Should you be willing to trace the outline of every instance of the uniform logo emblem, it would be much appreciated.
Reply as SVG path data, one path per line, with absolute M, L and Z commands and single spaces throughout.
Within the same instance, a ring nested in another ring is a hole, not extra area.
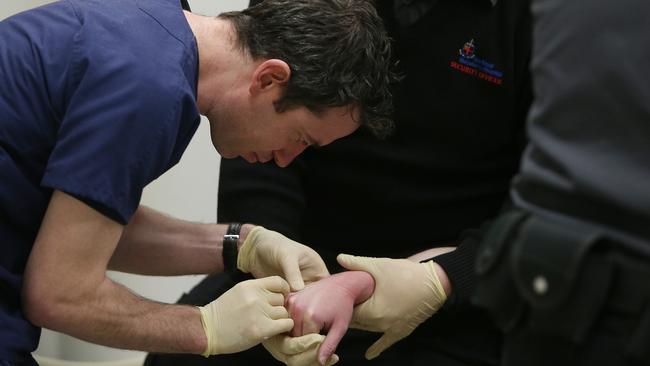
M 475 57 L 475 53 L 474 52 L 475 50 L 474 39 L 469 40 L 471 41 L 465 43 L 463 47 L 459 50 L 461 56 L 470 59 Z
M 476 45 L 473 38 L 464 44 L 459 50 L 460 57 L 451 61 L 450 66 L 454 69 L 466 74 L 483 80 L 496 85 L 502 85 L 504 76 L 503 72 L 497 69 L 496 65 L 483 58 L 478 56 L 478 51 L 480 51 Z

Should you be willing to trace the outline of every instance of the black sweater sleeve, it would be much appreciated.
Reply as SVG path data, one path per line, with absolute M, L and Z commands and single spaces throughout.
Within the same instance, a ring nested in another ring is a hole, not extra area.
M 473 229 L 465 231 L 462 235 L 458 246 L 456 250 L 433 258 L 443 269 L 446 273 L 452 286 L 452 292 L 444 306 L 443 311 L 466 307 L 470 304 L 471 297 L 476 283 L 476 277 L 474 271 L 474 264 L 476 255 L 484 230 L 482 229 Z

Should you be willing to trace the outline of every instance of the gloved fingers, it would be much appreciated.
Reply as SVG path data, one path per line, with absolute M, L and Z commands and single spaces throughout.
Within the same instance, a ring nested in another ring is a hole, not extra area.
M 278 335 L 264 342 L 264 346 L 275 358 L 289 366 L 320 366 L 316 355 L 319 347 L 325 338 L 325 336 L 318 334 L 313 333 L 298 337 L 291 337 L 284 335 Z M 338 355 L 334 354 L 327 360 L 326 366 L 331 366 L 339 361 Z
M 325 365 L 323 366 L 331 366 L 335 364 L 339 361 L 339 356 L 336 354 L 332 354 Z
M 281 293 L 276 293 L 268 291 L 267 290 L 266 297 L 267 301 L 270 305 L 275 306 L 283 306 L 285 303 L 285 296 Z
M 322 279 L 326 278 L 330 276 L 330 274 L 325 265 L 321 260 L 321 265 L 308 271 L 303 271 L 303 279 L 306 285 L 308 285 L 317 282 Z
M 316 282 L 322 279 L 331 276 L 324 262 L 317 252 L 313 251 L 310 247 L 305 247 L 305 251 L 302 258 L 307 260 L 309 262 L 305 265 L 304 260 L 301 266 L 301 272 L 303 280 L 305 283 L 305 285 Z
M 262 328 L 263 332 L 262 337 L 266 340 L 270 338 L 279 334 L 289 332 L 293 328 L 294 324 L 293 320 L 290 318 L 284 318 L 280 319 L 266 319 L 265 324 Z
M 263 341 L 262 343 L 265 349 L 277 360 L 281 362 L 285 363 L 288 355 L 284 353 L 281 347 L 284 338 L 290 338 L 283 334 L 280 334 Z
M 319 365 L 316 358 L 316 354 L 318 347 L 326 337 L 319 334 L 310 334 L 299 337 L 291 337 L 281 334 L 269 339 L 263 342 L 263 345 L 274 358 L 290 366 L 314 366 Z M 338 356 L 334 354 L 328 361 L 327 366 L 331 366 L 339 360 Z
M 322 343 L 326 336 L 314 333 L 305 335 L 297 337 L 281 336 L 282 338 L 278 340 L 278 347 L 281 352 L 287 355 L 294 355 L 298 354 L 303 353 L 313 347 L 316 347 Z
M 382 352 L 393 344 L 398 341 L 393 336 L 385 332 L 374 344 L 370 346 L 366 352 L 365 356 L 367 360 L 371 360 L 379 356 Z
M 291 291 L 299 291 L 303 289 L 305 285 L 302 276 L 300 268 L 300 264 L 298 258 L 294 256 L 286 256 L 281 259 L 281 265 L 286 281 L 289 283 Z M 300 250 L 297 247 L 296 250 Z
M 318 346 L 314 346 L 305 352 L 285 357 L 287 358 L 285 363 L 289 366 L 322 366 L 316 358 L 316 353 L 318 349 Z M 326 365 L 332 365 L 338 362 L 339 358 L 335 353 L 328 361 Z
M 404 338 L 412 333 L 413 329 L 403 329 L 398 331 L 394 331 L 390 330 L 383 334 L 373 345 L 369 347 L 365 355 L 366 359 L 371 360 L 377 357 L 385 350 L 394 344 L 398 341 Z
M 264 288 L 269 291 L 275 293 L 280 293 L 287 297 L 290 291 L 289 285 L 285 280 L 278 276 L 271 276 L 255 280 Z M 284 304 L 284 297 L 283 298 L 279 305 Z
M 351 313 L 348 312 L 335 319 L 334 322 L 330 328 L 325 339 L 319 348 L 317 357 L 320 364 L 325 365 L 327 360 L 333 355 L 337 347 L 348 328 L 351 317 Z
M 284 306 L 270 306 L 268 310 L 267 311 L 268 317 L 274 320 L 291 318 L 290 317 L 289 313 L 287 310 Z
M 372 271 L 374 266 L 372 265 L 374 258 L 360 256 L 356 256 L 345 254 L 340 254 L 337 256 L 337 260 L 340 265 L 349 270 L 358 271 L 363 271 L 367 272 L 372 275 Z

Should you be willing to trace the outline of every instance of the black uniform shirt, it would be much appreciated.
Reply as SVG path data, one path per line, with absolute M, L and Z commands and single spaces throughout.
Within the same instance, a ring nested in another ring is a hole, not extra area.
M 333 272 L 337 269 L 335 256 L 341 252 L 369 256 L 404 257 L 435 246 L 460 245 L 459 250 L 437 259 L 450 277 L 455 292 L 450 307 L 416 330 L 427 334 L 409 337 L 410 341 L 422 339 L 460 357 L 495 362 L 499 352 L 498 331 L 483 314 L 468 306 L 468 295 L 471 291 L 475 241 L 472 236 L 461 237 L 463 230 L 477 227 L 497 214 L 507 196 L 509 181 L 516 171 L 524 141 L 524 123 L 531 97 L 528 70 L 530 39 L 529 1 L 519 0 L 465 0 L 403 1 L 378 1 L 378 8 L 395 43 L 395 53 L 405 77 L 395 96 L 397 130 L 390 139 L 380 142 L 363 129 L 322 149 L 309 149 L 286 169 L 277 168 L 273 163 L 251 165 L 242 160 L 222 160 L 219 199 L 219 222 L 238 221 L 253 222 L 284 233 L 316 249 Z

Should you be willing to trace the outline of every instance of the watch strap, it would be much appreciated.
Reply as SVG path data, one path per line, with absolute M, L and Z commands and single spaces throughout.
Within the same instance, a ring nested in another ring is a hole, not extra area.
M 224 271 L 230 273 L 235 273 L 239 271 L 237 267 L 238 247 L 238 242 L 242 223 L 231 223 L 228 227 L 227 232 L 223 238 L 223 248 L 222 252 L 224 268 Z

